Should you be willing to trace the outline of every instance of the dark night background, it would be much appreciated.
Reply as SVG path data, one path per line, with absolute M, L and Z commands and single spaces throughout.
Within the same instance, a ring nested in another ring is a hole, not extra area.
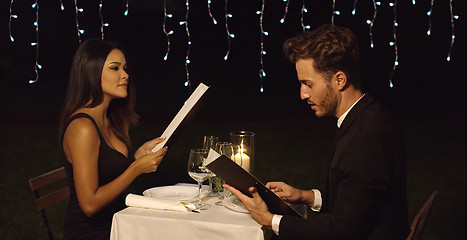
M 261 9 L 261 0 L 228 0 L 228 10 L 233 16 L 229 21 L 229 29 L 236 37 L 232 39 L 229 60 L 223 61 L 227 48 L 224 14 L 224 1 L 212 0 L 211 11 L 218 22 L 215 26 L 208 14 L 207 0 L 191 0 L 188 22 L 191 38 L 189 71 L 192 88 L 185 87 L 186 76 L 184 62 L 187 49 L 185 26 L 178 23 L 185 18 L 186 9 L 184 0 L 167 0 L 167 10 L 174 16 L 167 19 L 167 31 L 173 30 L 170 53 L 167 62 L 163 60 L 168 45 L 162 29 L 163 0 L 129 0 L 129 16 L 124 16 L 126 1 L 103 0 L 102 15 L 109 26 L 104 29 L 105 39 L 122 43 L 127 52 L 127 60 L 137 88 L 137 111 L 141 118 L 140 124 L 132 130 L 133 148 L 161 134 L 189 95 L 201 81 L 211 86 L 203 102 L 169 141 L 169 151 L 157 173 L 139 177 L 131 188 L 135 193 L 153 186 L 192 181 L 185 172 L 188 149 L 200 146 L 203 135 L 216 135 L 227 142 L 229 131 L 248 130 L 256 132 L 255 174 L 263 181 L 282 180 L 302 188 L 320 187 L 325 183 L 326 147 L 331 140 L 335 119 L 316 119 L 308 106 L 299 99 L 299 86 L 293 66 L 286 61 L 282 52 L 282 42 L 301 32 L 300 15 L 302 1 L 291 0 L 285 24 L 278 21 L 284 16 L 285 2 L 269 0 L 265 3 L 263 27 L 270 34 L 264 37 L 264 70 L 267 75 L 263 80 L 264 93 L 260 93 L 260 37 L 259 16 L 255 12 Z M 451 41 L 449 0 L 435 0 L 432 17 L 432 34 L 427 37 L 429 0 L 399 1 L 397 7 L 397 40 L 399 64 L 392 79 L 395 87 L 388 87 L 395 56 L 394 47 L 388 45 L 393 38 L 393 10 L 388 1 L 381 1 L 373 30 L 375 48 L 370 48 L 369 25 L 365 22 L 373 16 L 373 1 L 358 0 L 356 16 L 351 15 L 354 1 L 336 0 L 336 8 L 341 14 L 335 17 L 335 24 L 350 28 L 357 36 L 362 52 L 361 75 L 364 89 L 391 110 L 399 121 L 404 132 L 408 155 L 408 196 L 410 221 L 434 189 L 441 191 L 426 229 L 425 239 L 465 239 L 466 213 L 466 55 L 465 7 L 458 0 L 453 2 L 453 13 L 461 17 L 455 21 L 455 38 L 450 61 L 446 61 Z M 63 161 L 58 144 L 58 123 L 72 58 L 79 44 L 76 30 L 74 1 L 63 0 L 65 9 L 61 12 L 59 0 L 39 2 L 39 62 L 42 66 L 37 83 L 29 84 L 29 80 L 35 78 L 34 68 L 36 49 L 29 44 L 36 41 L 34 25 L 35 9 L 30 8 L 34 1 L 13 1 L 13 14 L 19 15 L 11 24 L 14 43 L 9 40 L 8 30 L 10 1 L 4 0 L 0 4 L 0 77 L 3 88 L 0 92 L 1 111 L 0 116 L 0 237 L 7 239 L 43 239 L 45 230 L 34 208 L 32 194 L 28 189 L 27 179 L 61 166 Z M 101 36 L 98 1 L 78 1 L 79 7 L 85 10 L 79 14 L 80 28 L 85 30 L 81 40 Z M 331 22 L 332 0 L 305 1 L 308 10 L 303 21 L 313 29 Z M 63 206 L 54 215 L 62 216 Z

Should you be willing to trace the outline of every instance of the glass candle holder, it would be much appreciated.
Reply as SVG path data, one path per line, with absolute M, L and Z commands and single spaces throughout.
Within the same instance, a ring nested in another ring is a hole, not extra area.
M 255 133 L 248 131 L 235 131 L 230 133 L 231 142 L 235 145 L 238 145 L 240 149 L 240 153 L 234 155 L 235 161 L 240 161 L 243 168 L 248 172 L 253 174 L 254 170 L 254 139 Z

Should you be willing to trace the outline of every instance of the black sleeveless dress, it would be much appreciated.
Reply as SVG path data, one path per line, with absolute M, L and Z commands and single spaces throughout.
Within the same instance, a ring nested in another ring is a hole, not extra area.
M 98 213 L 91 217 L 87 217 L 81 209 L 79 205 L 74 184 L 72 165 L 65 158 L 64 165 L 68 178 L 70 189 L 70 196 L 65 218 L 64 231 L 64 239 L 109 239 L 112 218 L 115 213 L 125 208 L 124 200 L 125 196 L 122 192 L 113 202 L 104 208 Z M 62 135 L 61 142 L 63 147 L 63 137 L 66 129 L 72 120 L 79 118 L 88 118 L 93 122 L 99 134 L 100 142 L 98 164 L 99 187 L 110 182 L 119 176 L 128 168 L 132 161 L 116 150 L 110 147 L 106 142 L 98 126 L 92 117 L 84 113 L 78 113 L 70 118 L 65 125 Z

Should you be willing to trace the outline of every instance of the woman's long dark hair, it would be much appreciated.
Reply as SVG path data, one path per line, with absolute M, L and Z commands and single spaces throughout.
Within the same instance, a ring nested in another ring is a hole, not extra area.
M 115 43 L 99 39 L 89 39 L 81 44 L 74 56 L 70 72 L 69 82 L 61 118 L 60 132 L 63 132 L 66 122 L 76 110 L 82 107 L 87 108 L 92 108 L 97 106 L 103 102 L 103 94 L 101 84 L 101 77 L 104 64 L 109 53 L 114 49 L 118 49 L 124 52 L 120 45 Z M 127 90 L 129 95 L 125 98 L 112 100 L 107 110 L 107 115 L 109 119 L 111 128 L 118 138 L 130 146 L 129 130 L 130 126 L 135 125 L 138 121 L 138 115 L 134 112 L 135 104 L 135 89 L 134 81 L 129 77 Z

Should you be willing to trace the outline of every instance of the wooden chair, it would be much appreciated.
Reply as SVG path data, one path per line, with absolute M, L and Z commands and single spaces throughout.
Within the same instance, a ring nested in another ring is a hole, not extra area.
M 411 226 L 411 231 L 409 235 L 406 240 L 417 240 L 421 239 L 422 234 L 428 217 L 431 211 L 434 202 L 438 195 L 438 191 L 436 189 L 422 207 L 414 218 L 414 219 Z
M 37 210 L 40 212 L 44 222 L 47 228 L 49 239 L 53 240 L 54 238 L 51 230 L 49 224 L 46 214 L 45 209 L 50 207 L 68 198 L 69 196 L 69 188 L 67 184 L 67 186 L 51 192 L 43 196 L 39 195 L 39 190 L 50 185 L 58 182 L 67 178 L 66 173 L 63 167 L 51 171 L 36 177 L 29 179 L 29 185 L 31 190 L 35 196 L 35 202 Z

